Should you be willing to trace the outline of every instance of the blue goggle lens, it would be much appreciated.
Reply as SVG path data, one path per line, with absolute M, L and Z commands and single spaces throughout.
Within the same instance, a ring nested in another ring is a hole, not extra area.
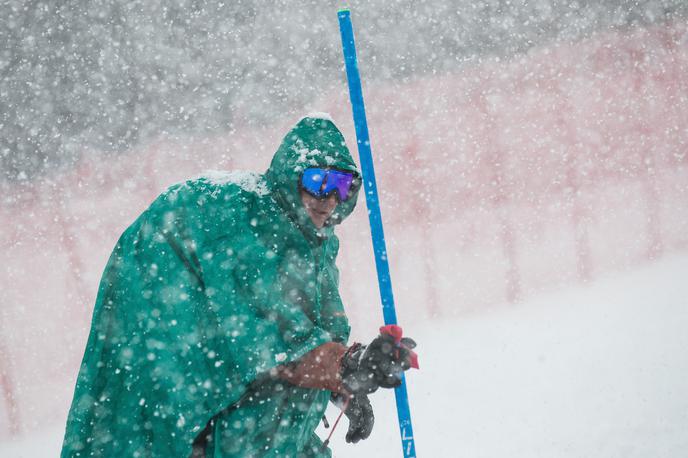
M 350 197 L 354 176 L 352 173 L 332 169 L 312 168 L 308 168 L 303 173 L 301 180 L 302 188 L 310 194 L 318 198 L 323 198 L 336 191 L 338 197 L 341 202 L 345 201 Z

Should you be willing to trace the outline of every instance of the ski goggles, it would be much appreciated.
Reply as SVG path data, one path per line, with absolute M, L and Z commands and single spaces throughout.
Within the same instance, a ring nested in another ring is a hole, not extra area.
M 360 183 L 360 181 L 354 173 L 342 171 L 334 169 L 314 168 L 306 168 L 301 175 L 300 184 L 301 188 L 316 198 L 323 199 L 335 192 L 340 202 L 346 201 L 355 191 Z

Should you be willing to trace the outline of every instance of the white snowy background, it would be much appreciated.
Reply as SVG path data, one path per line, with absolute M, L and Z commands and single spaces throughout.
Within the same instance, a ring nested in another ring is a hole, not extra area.
M 688 6 L 681 1 L 492 1 L 472 2 L 351 2 L 400 324 L 419 342 L 421 370 L 407 375 L 418 456 L 467 457 L 680 457 L 688 454 L 688 156 Z M 161 190 L 173 183 L 211 169 L 264 171 L 282 136 L 299 117 L 311 111 L 328 111 L 356 151 L 336 20 L 337 2 L 282 2 L 273 8 L 247 1 L 229 5 L 205 1 L 98 2 L 4 2 L 0 33 L 6 47 L 0 53 L 0 253 L 0 456 L 57 457 L 100 275 L 117 237 Z M 376 334 L 381 316 L 364 202 L 340 228 L 342 289 L 357 340 L 368 341 Z M 332 444 L 334 456 L 401 456 L 392 393 L 377 393 L 373 400 L 378 421 L 370 439 L 355 446 L 343 443 L 346 424 L 340 425 Z

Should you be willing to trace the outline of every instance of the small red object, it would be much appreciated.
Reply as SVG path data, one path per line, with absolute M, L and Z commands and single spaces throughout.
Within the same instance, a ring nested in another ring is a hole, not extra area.
M 411 368 L 419 369 L 418 356 L 413 350 L 410 350 L 410 364 Z
M 401 327 L 397 325 L 388 325 L 380 327 L 380 333 L 389 335 L 394 338 L 396 344 L 400 343 L 403 333 L 403 331 Z
M 401 327 L 397 325 L 388 325 L 380 327 L 380 333 L 389 335 L 393 337 L 396 344 L 401 346 L 401 340 L 403 336 L 403 331 Z M 410 365 L 412 368 L 419 369 L 418 357 L 416 353 L 411 349 L 407 348 L 409 352 L 410 361 Z

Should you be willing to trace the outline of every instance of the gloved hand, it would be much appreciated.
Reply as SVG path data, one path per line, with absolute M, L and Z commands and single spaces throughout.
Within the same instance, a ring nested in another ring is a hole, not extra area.
M 368 397 L 364 394 L 350 396 L 344 412 L 350 422 L 346 436 L 346 443 L 357 443 L 358 441 L 367 439 L 371 434 L 374 423 L 374 414 Z M 337 394 L 332 394 L 332 401 L 340 408 L 344 407 L 347 395 Z
M 412 350 L 416 345 L 412 338 L 401 338 L 402 330 L 397 326 L 385 326 L 380 328 L 381 334 L 366 347 L 358 343 L 348 348 L 338 342 L 328 342 L 309 352 L 294 362 L 276 367 L 273 375 L 294 385 L 306 388 L 325 389 L 335 393 L 366 394 L 376 391 L 378 387 L 393 388 L 401 384 L 401 373 L 411 367 L 418 368 L 417 357 Z
M 356 343 L 343 355 L 341 365 L 341 374 L 344 387 L 347 391 L 355 395 L 372 393 L 380 387 L 385 388 L 395 388 L 401 384 L 402 372 L 412 367 L 418 368 L 417 357 L 412 350 L 417 345 L 413 339 L 401 337 L 401 328 L 397 326 L 386 326 L 381 328 L 381 334 L 372 341 L 367 347 Z

